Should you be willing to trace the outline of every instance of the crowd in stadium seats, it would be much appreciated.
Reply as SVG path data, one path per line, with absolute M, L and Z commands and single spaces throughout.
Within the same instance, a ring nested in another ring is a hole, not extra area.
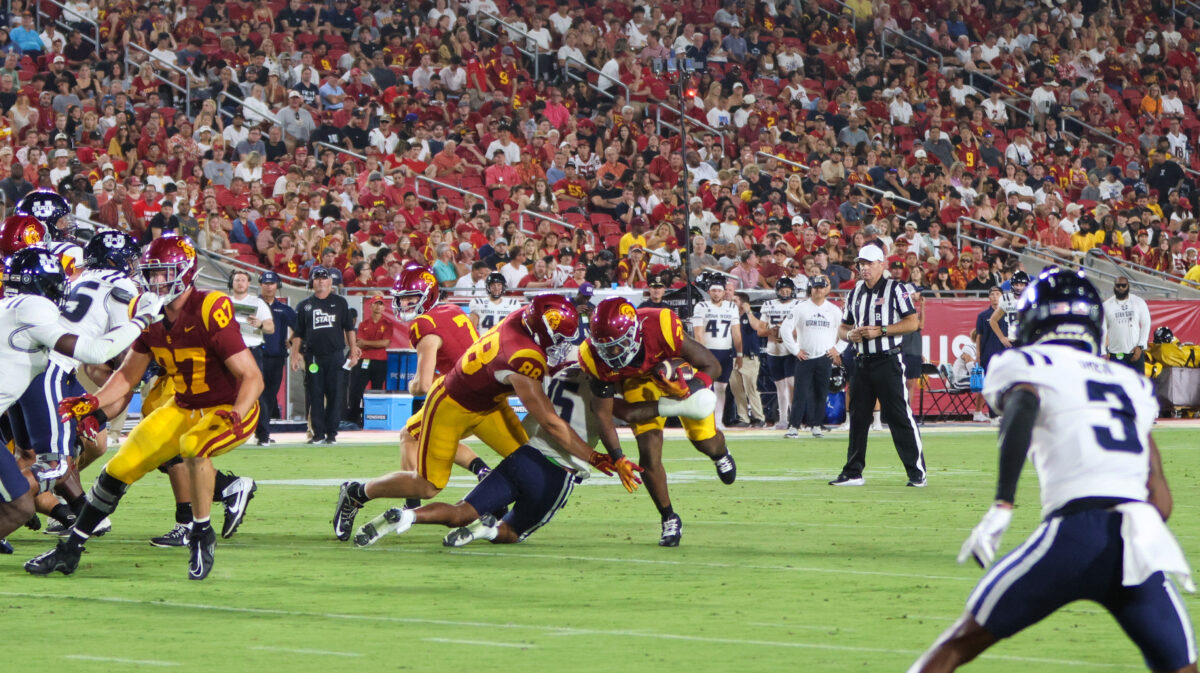
M 8 205 L 34 187 L 52 186 L 75 202 L 77 215 L 151 239 L 173 229 L 191 236 L 205 249 L 301 279 L 317 264 L 338 270 L 347 289 L 386 286 L 409 258 L 432 264 L 444 286 L 472 284 L 472 265 L 482 260 L 527 287 L 572 286 L 585 280 L 644 288 L 649 274 L 718 268 L 749 284 L 770 288 L 778 277 L 825 273 L 844 288 L 857 247 L 877 240 L 886 248 L 891 273 L 941 291 L 986 290 L 1022 249 L 1074 261 L 1095 250 L 1200 286 L 1196 77 L 1200 38 L 1194 19 L 1164 3 L 990 0 L 786 0 L 751 3 L 693 0 L 679 5 L 612 0 L 508 4 L 505 0 L 233 1 L 143 3 L 76 0 L 35 10 L 14 0 L 0 34 L 0 103 L 3 107 L 0 189 Z M 695 71 L 680 84 L 668 58 L 690 59 Z M 687 117 L 688 147 L 679 143 L 680 110 Z

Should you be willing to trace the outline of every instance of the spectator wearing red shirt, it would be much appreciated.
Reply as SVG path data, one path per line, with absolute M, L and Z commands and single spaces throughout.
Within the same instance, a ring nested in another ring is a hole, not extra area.
M 519 182 L 519 176 L 516 169 L 508 163 L 504 151 L 498 149 L 493 152 L 492 163 L 484 172 L 484 183 L 490 190 L 501 189 L 506 191 Z
M 400 203 L 385 186 L 380 172 L 376 171 L 369 173 L 367 187 L 359 196 L 359 204 L 370 210 L 378 206 L 382 206 L 387 209 L 391 209 Z
M 360 322 L 357 329 L 357 342 L 362 351 L 362 358 L 352 369 L 349 386 L 349 402 L 346 418 L 355 419 L 361 426 L 362 420 L 362 403 L 364 392 L 369 384 L 371 389 L 375 391 L 384 390 L 386 386 L 387 370 L 387 351 L 395 324 L 386 314 L 387 301 L 382 297 L 375 297 L 368 301 L 369 316 Z

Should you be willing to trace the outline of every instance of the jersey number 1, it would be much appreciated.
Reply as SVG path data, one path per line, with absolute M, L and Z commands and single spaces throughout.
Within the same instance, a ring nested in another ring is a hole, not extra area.
M 1092 426 L 1098 444 L 1104 449 L 1110 451 L 1119 451 L 1140 454 L 1143 449 L 1138 437 L 1138 431 L 1135 421 L 1136 415 L 1132 401 L 1122 388 L 1115 384 L 1092 381 L 1086 381 L 1086 390 L 1089 401 L 1103 403 L 1108 407 L 1113 418 L 1121 427 L 1121 438 L 1116 437 L 1109 426 Z M 1111 404 L 1114 399 L 1117 405 Z

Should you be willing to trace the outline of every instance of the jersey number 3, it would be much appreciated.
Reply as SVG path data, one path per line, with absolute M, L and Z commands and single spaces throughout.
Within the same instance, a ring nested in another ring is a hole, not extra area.
M 1086 381 L 1086 390 L 1089 401 L 1105 403 L 1114 419 L 1121 427 L 1120 438 L 1115 437 L 1110 426 L 1093 426 L 1097 443 L 1104 449 L 1110 451 L 1119 451 L 1140 454 L 1143 449 L 1138 437 L 1138 431 L 1135 421 L 1136 415 L 1132 401 L 1122 388 L 1115 384 L 1092 381 Z M 1116 405 L 1112 404 L 1115 399 Z

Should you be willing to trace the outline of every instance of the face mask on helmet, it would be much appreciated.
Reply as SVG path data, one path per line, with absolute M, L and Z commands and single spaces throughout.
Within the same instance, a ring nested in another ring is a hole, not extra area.
M 593 340 L 598 355 L 605 364 L 614 369 L 619 369 L 630 365 L 639 351 L 639 344 L 637 336 L 637 325 L 628 328 L 625 333 L 614 339 L 605 341 L 597 339 Z
M 141 266 L 140 284 L 145 291 L 159 295 L 165 304 L 169 304 L 184 293 L 187 287 L 176 264 L 162 262 L 151 260 Z
M 423 306 L 424 294 L 419 292 L 406 292 L 402 293 L 394 293 L 392 299 L 393 311 L 397 318 L 405 322 L 409 322 L 415 319 L 424 313 Z

